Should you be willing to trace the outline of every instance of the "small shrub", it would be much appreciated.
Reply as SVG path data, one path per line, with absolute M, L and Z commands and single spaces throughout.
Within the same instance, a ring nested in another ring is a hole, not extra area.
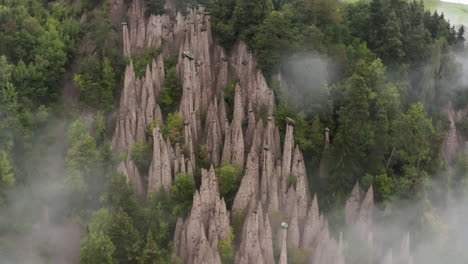
M 237 212 L 233 214 L 232 219 L 232 227 L 234 234 L 241 234 L 242 232 L 245 215 L 242 213 Z M 234 238 L 235 242 L 235 244 L 239 244 L 240 242 L 240 237 L 238 236 Z
M 169 69 L 174 68 L 177 66 L 179 57 L 179 54 L 175 54 L 175 55 L 170 57 L 166 59 L 165 58 L 164 64 L 166 74 L 167 73 Z
M 151 65 L 152 64 L 152 60 L 157 57 L 160 53 L 160 49 L 151 48 L 147 48 L 144 52 L 142 56 L 139 58 L 135 58 L 137 57 L 133 56 L 135 74 L 140 78 L 145 76 L 146 74 L 146 69 L 147 65 Z
M 235 91 L 236 87 L 240 80 L 236 79 L 224 89 L 223 93 L 225 102 L 226 102 L 227 111 L 227 115 L 229 120 L 232 120 L 233 116 L 234 104 L 235 95 Z
M 175 108 L 180 99 L 182 92 L 181 84 L 175 66 L 173 66 L 166 71 L 166 75 L 163 86 L 161 95 L 158 101 L 164 114 L 169 112 Z
M 205 127 L 206 119 L 207 115 L 207 111 L 205 110 L 200 110 L 202 109 L 198 110 L 196 114 L 197 114 L 197 115 L 201 121 L 202 125 L 202 127 Z
M 152 149 L 151 144 L 148 144 L 142 140 L 135 142 L 131 149 L 130 154 L 131 157 L 135 164 L 141 172 L 146 172 L 148 171 L 151 164 L 152 158 Z
M 162 123 L 160 119 L 156 119 L 152 121 L 151 120 L 150 125 L 149 123 L 146 133 L 147 131 L 148 136 L 153 137 L 153 132 L 154 128 L 158 127 L 162 127 Z
M 394 186 L 394 182 L 393 178 L 388 177 L 386 173 L 382 174 L 375 177 L 375 182 L 380 198 L 384 201 L 390 199 L 392 192 L 393 194 Z
M 256 116 L 256 120 L 261 120 L 263 121 L 263 125 L 266 127 L 268 120 L 269 115 L 268 110 L 268 106 L 266 104 L 262 104 L 260 107 L 258 114 Z
M 297 180 L 298 180 L 297 176 L 293 174 L 290 174 L 289 178 L 288 176 L 288 186 L 293 186 L 295 188 L 297 184 Z
M 224 264 L 233 264 L 234 262 L 235 251 L 233 246 L 232 244 L 234 240 L 235 235 L 234 237 L 233 229 L 234 228 L 230 227 L 229 232 L 229 236 L 228 240 L 222 240 L 218 242 L 218 250 L 221 258 L 221 262 Z
M 190 157 L 190 150 L 189 145 L 185 144 L 181 147 L 181 153 L 186 157 Z
M 163 135 L 165 138 L 169 137 L 170 141 L 173 143 L 183 143 L 183 142 L 184 120 L 182 115 L 180 113 L 176 112 L 176 113 L 168 115 L 166 125 L 163 126 L 162 131 Z
M 211 164 L 210 158 L 210 154 L 208 151 L 206 144 L 202 144 L 201 146 L 200 144 L 200 150 L 199 148 L 197 159 L 197 163 L 200 167 L 205 169 L 209 169 Z
M 184 174 L 178 174 L 177 179 L 175 183 L 172 187 L 172 197 L 176 204 L 175 205 L 173 213 L 175 215 L 185 216 L 190 211 L 192 204 L 193 200 L 193 196 L 196 190 L 194 181 L 190 175 Z
M 221 196 L 224 198 L 229 209 L 234 199 L 237 191 L 239 187 L 241 175 L 243 171 L 242 168 L 233 166 L 228 164 L 216 169 L 216 173 L 218 176 L 220 192 Z

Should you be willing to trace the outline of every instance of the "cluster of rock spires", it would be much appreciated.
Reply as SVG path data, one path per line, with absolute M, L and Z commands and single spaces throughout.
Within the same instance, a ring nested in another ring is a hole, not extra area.
M 218 251 L 218 241 L 228 241 L 230 234 L 230 215 L 226 207 L 224 199 L 220 197 L 218 189 L 218 182 L 213 167 L 208 171 L 202 170 L 202 184 L 199 191 L 195 192 L 192 209 L 189 217 L 185 222 L 179 218 L 176 225 L 176 229 L 174 237 L 174 246 L 177 254 L 184 263 L 222 263 Z
M 179 172 L 193 175 L 196 163 L 195 145 L 206 144 L 212 166 L 209 171 L 203 170 L 200 190 L 195 193 L 191 214 L 185 219 L 178 220 L 174 237 L 174 245 L 176 253 L 184 263 L 221 263 L 218 247 L 219 241 L 229 241 L 232 216 L 242 216 L 244 220 L 241 234 L 236 234 L 240 243 L 235 256 L 235 263 L 275 263 L 274 250 L 275 246 L 281 250 L 278 263 L 287 264 L 288 249 L 304 249 L 310 252 L 308 263 L 319 264 L 345 264 L 343 236 L 337 239 L 330 234 L 327 220 L 319 211 L 317 197 L 311 198 L 302 152 L 294 142 L 294 122 L 288 122 L 283 146 L 281 146 L 279 130 L 273 119 L 275 108 L 274 94 L 268 86 L 262 73 L 257 69 L 255 59 L 243 42 L 238 42 L 228 56 L 223 48 L 213 41 L 210 19 L 203 7 L 189 9 L 186 15 L 176 12 L 173 1 L 168 1 L 165 14 L 146 17 L 143 0 L 134 0 L 128 12 L 128 25 L 123 25 L 123 52 L 125 56 L 140 54 L 148 47 L 160 47 L 163 52 L 146 67 L 146 77 L 139 78 L 135 76 L 133 63 L 127 66 L 116 126 L 112 143 L 113 149 L 120 153 L 127 153 L 136 141 L 149 139 L 147 130 L 154 120 L 164 120 L 157 100 L 161 92 L 164 79 L 164 59 L 175 53 L 179 54 L 177 69 L 182 85 L 182 96 L 178 111 L 184 118 L 184 149 L 164 138 L 158 125 L 151 131 L 153 150 L 152 162 L 148 172 L 140 172 L 129 155 L 117 168 L 133 183 L 137 194 L 143 196 L 149 192 L 156 192 L 162 187 L 169 191 Z M 346 206 L 346 221 L 357 228 L 372 239 L 373 196 L 371 188 L 361 203 L 361 190 L 356 186 Z M 214 167 L 218 167 L 224 161 L 246 169 L 230 213 L 218 191 L 218 182 Z M 226 107 L 222 94 L 224 87 L 237 78 L 232 121 L 228 119 Z M 261 108 L 268 110 L 268 119 L 260 119 L 255 116 Z M 182 53 L 187 50 L 194 54 L 194 60 L 183 58 Z M 407 262 L 393 262 L 391 251 L 384 259 L 386 264 Z M 281 222 L 287 223 L 288 228 L 281 228 Z M 202 113 L 206 113 L 206 119 L 202 120 Z
M 185 119 L 187 125 L 184 135 L 185 146 L 190 150 L 186 158 L 179 156 L 180 150 L 167 141 L 154 140 L 155 154 L 159 151 L 160 155 L 154 155 L 152 170 L 149 172 L 150 190 L 157 191 L 161 185 L 168 187 L 171 181 L 167 172 L 159 172 L 159 163 L 163 167 L 168 167 L 167 160 L 169 160 L 172 180 L 176 176 L 177 168 L 185 168 L 189 172 L 195 168 L 195 160 L 194 145 L 199 144 L 206 138 L 206 144 L 214 166 L 218 166 L 223 159 L 238 165 L 244 165 L 244 136 L 242 130 L 242 124 L 247 109 L 256 110 L 263 106 L 267 107 L 270 114 L 275 110 L 274 95 L 262 74 L 256 67 L 256 62 L 244 43 L 240 42 L 234 47 L 231 56 L 227 56 L 223 48 L 214 43 L 211 32 L 210 18 L 206 14 L 204 8 L 190 9 L 185 17 L 179 12 L 175 14 L 172 1 L 168 1 L 166 8 L 168 13 L 146 18 L 142 0 L 134 0 L 128 12 L 128 25 L 123 26 L 124 55 L 140 54 L 148 47 L 161 47 L 162 54 L 147 67 L 145 77 L 139 78 L 135 76 L 132 62 L 126 69 L 124 86 L 121 99 L 117 123 L 112 143 L 114 149 L 120 153 L 126 153 L 135 142 L 146 138 L 146 130 L 154 119 L 163 119 L 157 99 L 161 92 L 164 79 L 164 59 L 173 54 L 179 54 L 177 69 L 183 88 L 179 111 Z M 227 85 L 235 79 L 241 79 L 236 89 L 234 117 L 230 124 L 227 118 L 225 101 L 217 99 Z M 128 157 L 118 168 L 135 184 L 137 193 L 144 196 L 145 184 L 133 161 Z M 190 50 L 195 56 L 194 60 L 185 59 L 181 54 L 185 50 Z M 205 127 L 202 127 L 202 113 L 206 113 Z

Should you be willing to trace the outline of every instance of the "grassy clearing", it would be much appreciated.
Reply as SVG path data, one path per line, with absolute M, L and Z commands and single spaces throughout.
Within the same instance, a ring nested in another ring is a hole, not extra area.
M 432 11 L 437 10 L 437 11 L 445 14 L 445 15 L 452 23 L 457 25 L 461 24 L 468 25 L 468 5 L 453 3 L 448 2 L 444 2 L 440 0 L 424 0 L 427 9 Z M 342 0 L 345 2 L 351 3 L 356 2 L 361 0 Z M 367 2 L 369 0 L 362 0 Z
M 425 0 L 426 7 L 431 10 L 436 10 L 439 12 L 443 12 L 445 15 L 452 23 L 457 24 L 461 24 L 468 25 L 468 5 L 453 3 L 445 2 L 438 0 Z

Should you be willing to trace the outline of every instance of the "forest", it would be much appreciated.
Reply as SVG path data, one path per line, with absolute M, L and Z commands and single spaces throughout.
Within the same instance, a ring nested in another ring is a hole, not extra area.
M 204 5 L 210 17 L 213 38 L 229 55 L 239 41 L 244 41 L 274 94 L 276 108 L 273 115 L 283 144 L 288 120 L 294 119 L 294 139 L 302 151 L 307 171 L 308 191 L 319 196 L 319 206 L 338 235 L 344 224 L 342 209 L 356 181 L 366 190 L 373 185 L 376 207 L 382 210 L 390 205 L 397 212 L 393 218 L 397 219 L 410 209 L 416 213 L 405 223 L 415 242 L 437 237 L 444 228 L 438 214 L 450 204 L 464 201 L 468 187 L 468 154 L 462 149 L 452 160 L 443 157 L 443 144 L 450 127 L 448 111 L 465 111 L 468 103 L 468 86 L 463 70 L 466 54 L 464 25 L 452 25 L 444 14 L 427 10 L 422 0 L 362 0 L 349 2 L 340 0 L 174 0 L 175 6 L 183 15 L 193 5 Z M 181 103 L 183 87 L 177 54 L 164 59 L 164 79 L 158 100 L 165 123 L 155 119 L 146 129 L 145 139 L 135 143 L 127 153 L 115 153 L 111 145 L 126 69 L 131 64 L 137 77 L 145 78 L 152 61 L 166 53 L 159 47 L 147 48 L 142 52 L 124 56 L 122 50 L 121 27 L 128 17 L 112 17 L 113 1 L 101 0 L 63 1 L 33 0 L 1 0 L 0 5 L 0 257 L 8 264 L 22 263 L 16 252 L 22 250 L 18 237 L 30 236 L 45 210 L 54 226 L 72 222 L 81 228 L 79 264 L 131 264 L 184 263 L 175 253 L 173 241 L 177 218 L 190 215 L 194 195 L 201 185 L 202 172 L 212 166 L 206 144 L 197 144 L 195 152 L 196 164 L 192 174 L 180 173 L 171 188 L 150 193 L 143 199 L 134 193 L 134 188 L 117 169 L 119 163 L 131 157 L 140 172 L 148 171 L 152 166 L 154 128 L 160 127 L 163 138 L 183 146 L 185 120 L 177 110 Z M 246 170 L 241 166 L 225 162 L 214 167 L 219 183 L 219 193 L 230 210 Z M 234 263 L 243 219 L 237 215 L 232 215 L 230 239 L 217 244 L 222 264 Z M 226 103 L 228 119 L 233 120 L 236 86 L 240 80 L 234 80 L 218 98 Z M 168 13 L 166 0 L 142 0 L 145 6 L 145 18 Z M 34 263 L 56 263 L 47 248 L 37 247 Z M 466 118 L 455 125 L 463 138 L 468 137 L 468 122 Z M 308 263 L 293 251 L 288 257 L 288 263 Z M 268 110 L 260 108 L 255 117 L 267 124 Z M 125 11 L 137 0 L 124 0 Z M 291 174 L 288 185 L 298 184 L 295 176 Z M 348 257 L 347 263 L 365 263 Z M 279 258 L 279 249 L 275 249 L 275 258 Z M 181 150 L 189 156 L 189 149 Z M 449 249 L 441 245 L 441 252 Z

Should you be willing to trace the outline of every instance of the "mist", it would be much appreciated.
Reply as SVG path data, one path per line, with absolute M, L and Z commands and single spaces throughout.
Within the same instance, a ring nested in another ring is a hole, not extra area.
M 439 232 L 433 237 L 423 241 L 419 244 L 415 245 L 414 254 L 415 263 L 419 264 L 420 263 L 432 264 L 441 263 L 467 263 L 468 259 L 468 251 L 466 250 L 468 247 L 468 229 L 466 228 L 468 213 L 468 200 L 465 196 L 463 199 L 456 202 L 450 203 L 448 207 L 440 210 L 439 216 L 440 226 Z
M 333 226 L 337 230 L 332 230 L 337 241 L 343 231 L 347 264 L 378 263 L 386 264 L 391 263 L 437 264 L 444 263 L 468 263 L 468 196 L 464 191 L 454 194 L 447 184 L 465 186 L 466 180 L 457 181 L 466 177 L 454 169 L 454 161 L 445 160 L 446 168 L 438 175 L 429 177 L 424 184 L 427 190 L 423 192 L 424 196 L 406 201 L 391 200 L 387 203 L 379 204 L 375 211 L 373 227 L 368 230 L 372 233 L 372 241 L 370 245 L 368 236 L 354 226 L 344 225 Z M 333 60 L 324 56 L 313 53 L 297 54 L 281 61 L 281 72 L 277 77 L 280 87 L 280 98 L 291 108 L 308 116 L 315 115 L 325 112 L 329 103 L 329 86 L 337 72 L 333 68 Z M 433 89 L 438 89 L 431 100 L 444 103 L 443 108 L 452 107 L 462 98 L 460 109 L 465 109 L 468 102 L 464 100 L 462 96 L 468 93 L 468 54 L 456 52 L 440 61 L 452 59 L 454 63 L 447 63 L 444 68 L 438 70 L 437 74 L 445 75 L 446 79 L 433 77 Z M 426 74 L 433 71 L 437 64 L 430 60 L 425 64 L 421 66 L 420 70 L 409 73 L 409 79 L 424 79 Z M 420 83 L 409 89 L 408 94 L 414 95 L 413 100 L 419 101 L 422 91 L 418 90 Z M 343 215 L 342 208 L 332 208 L 328 214 Z M 458 143 L 462 148 L 466 143 L 462 137 Z M 408 253 L 408 260 L 401 256 Z M 454 120 L 457 122 L 465 120 L 462 115 L 461 120 Z M 449 179 L 440 180 L 445 177 Z M 464 153 L 455 153 L 459 155 Z
M 327 85 L 333 74 L 331 70 L 331 63 L 329 59 L 321 55 L 314 53 L 303 53 L 295 55 L 283 60 L 281 64 L 280 87 L 280 98 L 291 108 L 298 112 L 303 112 L 305 115 L 316 114 L 326 111 L 329 92 Z
M 69 122 L 61 118 L 51 118 L 39 131 L 32 142 L 28 155 L 23 157 L 25 166 L 17 169 L 27 172 L 28 178 L 20 180 L 7 194 L 7 206 L 2 209 L 0 217 L 0 258 L 2 264 L 40 264 L 53 263 L 74 264 L 78 263 L 80 237 L 82 229 L 78 222 L 71 219 L 71 207 L 70 203 L 73 193 L 67 185 L 65 176 L 66 132 L 67 126 Z

